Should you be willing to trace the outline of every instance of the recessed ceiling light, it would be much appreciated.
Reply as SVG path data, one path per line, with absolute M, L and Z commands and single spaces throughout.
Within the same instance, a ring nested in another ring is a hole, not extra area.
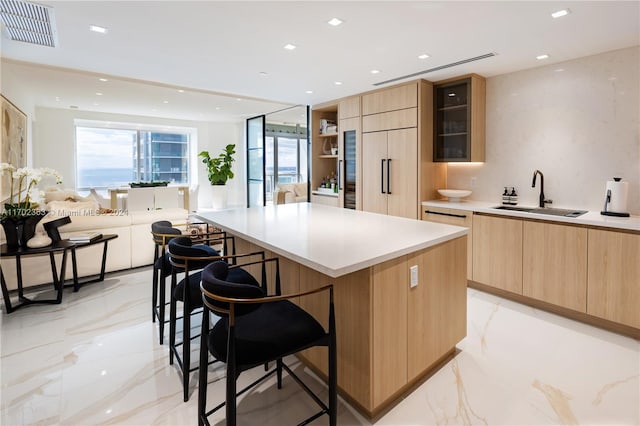
M 99 81 L 103 82 L 107 82 L 109 80 L 105 78 L 99 78 Z
M 426 54 L 422 54 L 417 57 L 420 59 L 426 59 L 430 57 L 430 55 Z
M 164 105 L 165 104 L 168 104 L 170 102 L 167 100 L 163 100 Z
M 549 58 L 549 55 L 545 54 L 540 55 L 536 56 L 536 59 L 540 60 Z
M 305 92 L 305 93 L 310 94 L 314 93 L 313 92 L 312 90 L 308 90 L 306 91 Z
M 105 34 L 107 33 L 107 29 L 103 27 L 94 25 L 90 25 L 89 29 L 91 31 L 103 34 Z
M 242 99 L 240 98 L 236 98 L 236 101 L 242 101 Z
M 328 24 L 333 26 L 337 26 L 343 23 L 343 21 L 339 19 L 334 17 L 329 22 L 328 20 Z
M 179 94 L 180 93 L 184 93 L 185 91 L 182 89 L 178 89 Z
M 344 84 L 340 81 L 335 81 L 334 84 L 337 85 L 341 85 Z
M 370 71 L 372 75 L 373 74 L 377 74 L 381 72 L 380 71 L 376 69 Z
M 55 99 L 56 101 L 60 101 L 60 97 L 56 96 Z
M 216 109 L 214 110 L 219 110 L 222 108 L 218 106 L 214 108 Z
M 292 50 L 296 49 L 296 46 L 291 44 L 287 44 L 283 47 L 285 48 L 283 49 Z
M 551 16 L 554 18 L 557 18 L 565 16 L 569 14 L 571 10 L 567 9 L 563 9 L 552 13 L 551 12 Z
M 98 92 L 94 93 L 98 96 L 102 96 L 104 94 L 100 92 Z

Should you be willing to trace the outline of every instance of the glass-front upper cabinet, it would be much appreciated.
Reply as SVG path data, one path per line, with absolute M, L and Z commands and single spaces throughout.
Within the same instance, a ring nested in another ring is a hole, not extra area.
M 434 145 L 433 160 L 437 162 L 484 162 L 485 104 L 485 83 L 484 78 L 475 75 L 464 79 L 434 85 Z

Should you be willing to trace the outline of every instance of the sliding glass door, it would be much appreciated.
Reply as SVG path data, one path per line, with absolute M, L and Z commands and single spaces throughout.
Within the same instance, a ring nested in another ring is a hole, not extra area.
M 265 155 L 264 151 L 265 143 L 265 116 L 261 115 L 247 120 L 247 207 L 260 206 L 265 205 L 265 184 L 264 180 L 265 176 Z
M 273 194 L 279 184 L 301 183 L 308 182 L 309 172 L 309 156 L 308 124 L 309 110 L 308 106 L 297 106 L 291 108 L 247 119 L 247 207 L 261 206 L 273 203 Z M 307 187 L 307 201 L 309 196 Z

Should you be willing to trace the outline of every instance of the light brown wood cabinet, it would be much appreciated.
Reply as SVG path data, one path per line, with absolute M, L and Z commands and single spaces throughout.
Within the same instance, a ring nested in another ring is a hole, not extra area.
M 297 283 L 299 291 L 308 291 L 330 283 L 334 284 L 334 299 L 337 330 L 338 364 L 338 385 L 351 399 L 354 404 L 370 416 L 378 415 L 391 402 L 427 374 L 444 357 L 452 355 L 456 344 L 466 336 L 466 295 L 465 262 L 466 238 L 462 237 L 336 278 L 331 278 L 307 267 L 288 260 L 280 265 L 282 274 Z M 326 294 L 300 297 L 299 304 L 327 327 L 328 300 Z M 311 348 L 298 355 L 323 374 L 327 373 L 326 348 Z M 418 265 L 418 286 L 410 288 L 410 266 Z
M 311 189 L 316 189 L 324 177 L 337 170 L 340 191 L 339 206 L 353 208 L 353 196 L 344 192 L 347 160 L 345 156 L 345 131 L 354 130 L 356 138 L 355 209 L 414 218 L 420 218 L 420 200 L 432 199 L 437 196 L 436 189 L 446 186 L 446 164 L 432 162 L 433 144 L 433 85 L 428 81 L 420 79 L 314 106 L 312 116 Z M 338 119 L 338 132 L 334 135 L 318 135 L 320 119 L 324 119 Z M 387 143 L 386 154 L 377 146 L 365 147 L 367 141 L 404 139 L 405 134 L 410 134 L 413 141 L 405 144 L 404 140 L 392 146 Z M 336 142 L 338 146 L 338 156 L 328 154 L 322 146 Z M 381 171 L 380 160 L 391 158 L 391 163 L 386 160 Z M 390 133 L 396 130 L 407 130 L 411 133 Z M 391 185 L 391 195 L 387 189 L 387 178 Z
M 362 116 L 409 108 L 413 108 L 418 106 L 418 86 L 416 82 L 402 85 L 362 95 Z
M 362 119 L 363 132 L 369 132 L 415 127 L 417 127 L 418 119 L 417 108 L 410 108 L 399 110 L 364 116 Z
M 467 247 L 466 237 L 462 237 L 446 244 L 433 247 L 415 255 L 409 255 L 407 261 L 407 269 L 414 265 L 418 266 L 418 285 L 408 289 L 407 334 L 408 338 L 407 363 L 407 375 L 409 381 L 419 376 L 434 363 L 450 348 L 454 347 L 466 334 L 467 293 L 466 288 L 465 259 Z
M 633 231 L 613 230 L 545 221 L 523 220 L 475 213 L 473 217 L 473 268 L 471 285 L 490 292 L 495 288 L 498 295 L 508 297 L 511 292 L 516 301 L 528 304 L 634 337 L 640 338 L 640 233 Z M 433 213 L 423 213 L 423 219 L 449 223 L 454 222 L 454 218 L 438 217 Z
M 511 218 L 474 214 L 473 219 L 473 280 L 477 282 L 521 295 L 522 291 L 523 243 L 523 221 Z
M 417 219 L 417 213 L 416 209 L 418 192 L 417 186 L 418 174 L 418 159 L 417 128 L 411 128 L 363 134 L 362 164 L 363 176 L 363 210 L 371 212 Z
M 361 96 L 353 96 L 347 98 L 341 99 L 338 104 L 338 119 L 340 120 L 350 118 L 359 118 L 361 115 Z
M 523 295 L 532 298 L 581 312 L 586 312 L 587 302 L 587 228 L 533 221 L 524 221 L 523 228 Z
M 605 319 L 640 329 L 640 234 L 636 234 L 596 229 L 588 229 L 588 280 L 587 313 Z
M 466 227 L 470 229 L 467 235 L 467 279 L 472 280 L 473 260 L 472 254 L 473 250 L 473 235 L 472 231 L 473 223 L 473 212 L 469 211 L 437 207 L 422 207 L 422 220 L 453 225 Z

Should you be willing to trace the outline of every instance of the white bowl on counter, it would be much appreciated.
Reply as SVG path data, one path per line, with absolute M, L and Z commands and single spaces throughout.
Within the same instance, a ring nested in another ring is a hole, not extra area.
M 447 197 L 450 202 L 459 202 L 461 198 L 471 195 L 472 191 L 470 190 L 448 189 L 438 189 L 438 192 L 443 196 Z

